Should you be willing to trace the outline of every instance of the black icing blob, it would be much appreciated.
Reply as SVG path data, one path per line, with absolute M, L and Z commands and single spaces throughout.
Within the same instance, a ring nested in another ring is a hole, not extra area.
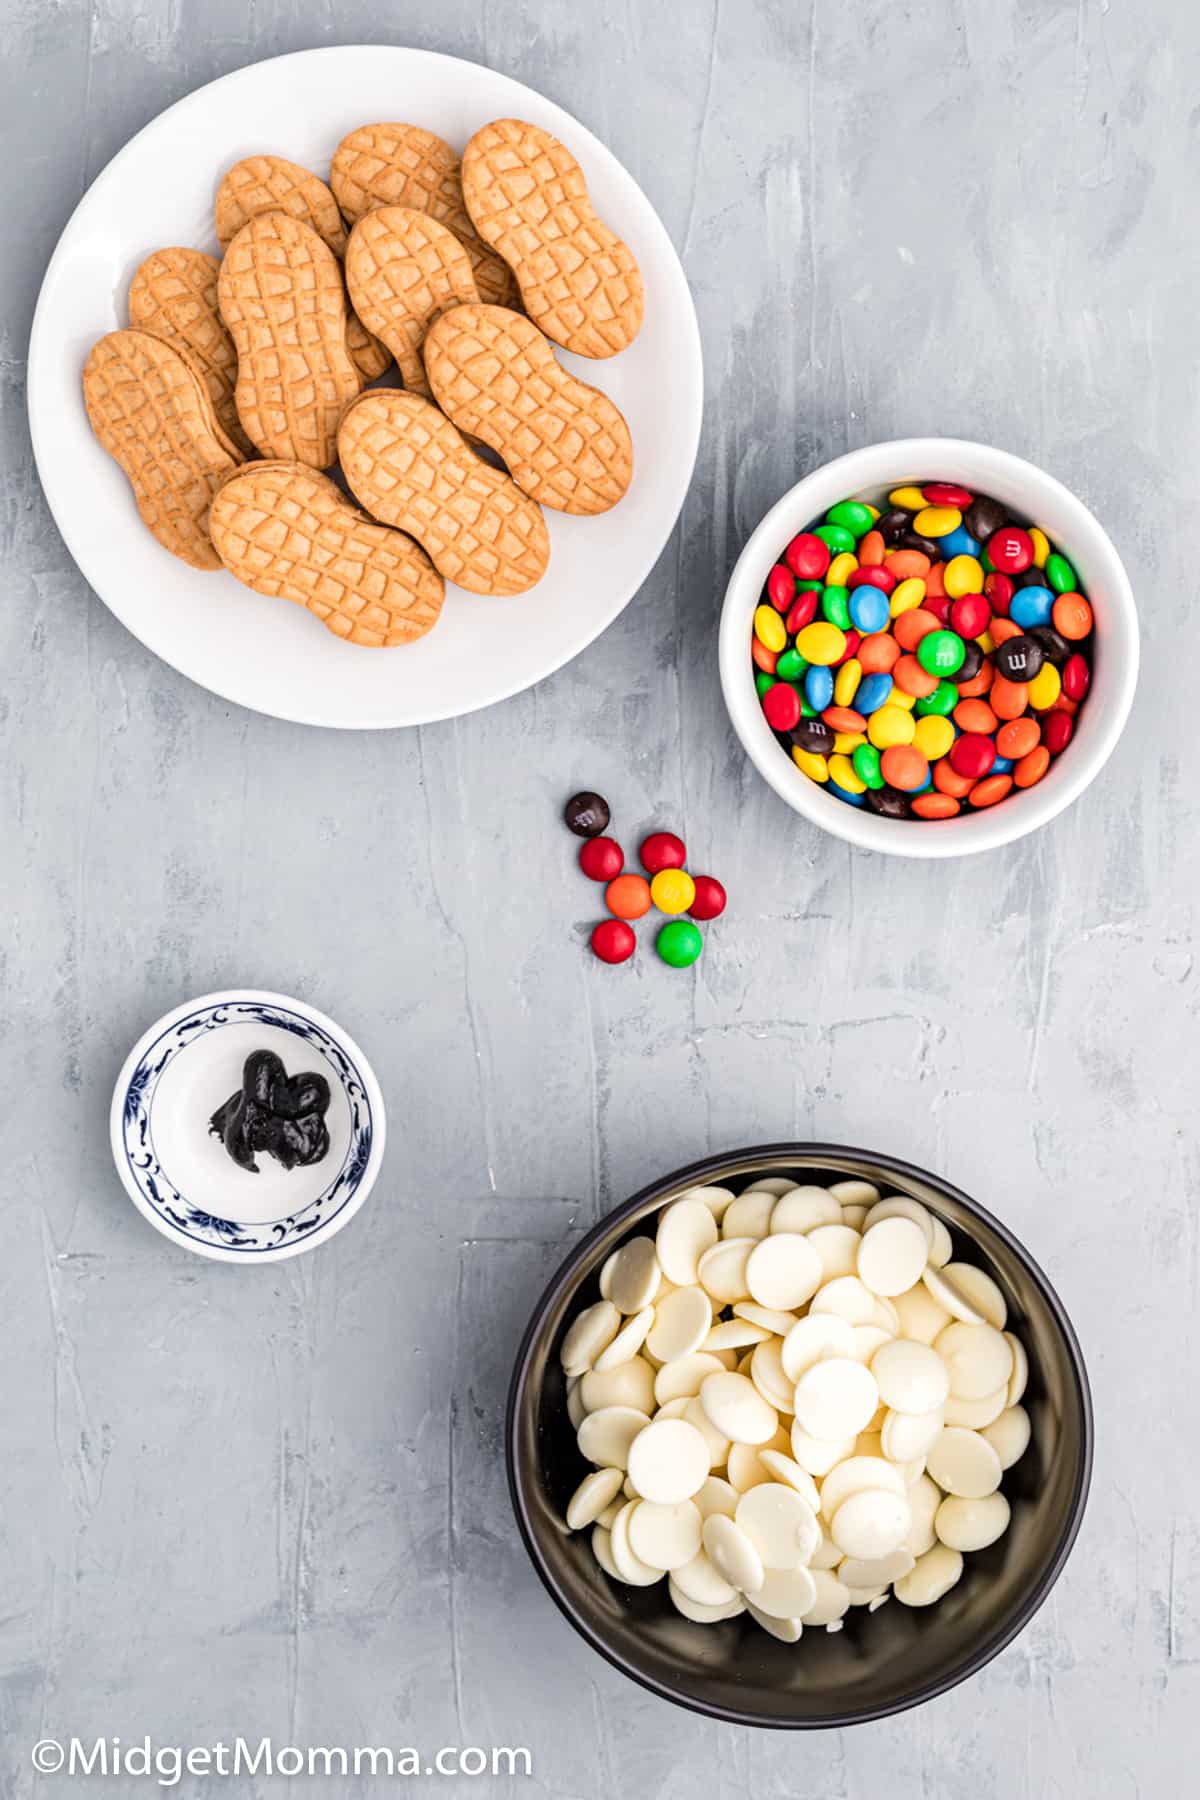
M 308 1071 L 289 1078 L 281 1059 L 269 1050 L 252 1051 L 244 1064 L 242 1086 L 211 1116 L 209 1131 L 220 1138 L 232 1159 L 247 1172 L 259 1173 L 255 1154 L 269 1153 L 287 1170 L 318 1163 L 329 1151 L 329 1135 L 323 1118 L 330 1102 L 330 1085 L 320 1073 Z

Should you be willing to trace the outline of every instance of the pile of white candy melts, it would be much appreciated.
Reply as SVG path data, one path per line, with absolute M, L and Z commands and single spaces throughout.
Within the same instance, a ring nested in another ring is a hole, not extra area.
M 954 1261 L 947 1227 L 919 1203 L 850 1179 L 825 1189 L 771 1177 L 736 1196 L 720 1187 L 697 1187 L 659 1213 L 656 1237 L 635 1236 L 609 1257 L 600 1274 L 601 1299 L 574 1319 L 561 1345 L 570 1416 L 583 1457 L 593 1465 L 566 1508 L 570 1530 L 592 1529 L 592 1552 L 612 1580 L 639 1587 L 667 1580 L 671 1601 L 688 1620 L 711 1624 L 747 1611 L 772 1636 L 795 1643 L 805 1626 L 838 1630 L 850 1606 L 880 1607 L 891 1593 L 909 1607 L 932 1605 L 960 1579 L 964 1554 L 990 1545 L 1007 1530 L 1010 1513 L 999 1482 L 1030 1443 L 1030 1418 L 1020 1403 L 1028 1375 L 1027 1353 L 1006 1327 L 1004 1295 L 984 1270 Z

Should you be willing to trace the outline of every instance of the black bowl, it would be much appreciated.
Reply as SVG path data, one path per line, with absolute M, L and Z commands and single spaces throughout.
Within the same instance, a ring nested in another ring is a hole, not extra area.
M 781 1144 L 705 1159 L 646 1188 L 607 1216 L 567 1257 L 541 1297 L 519 1352 L 509 1394 L 506 1441 L 510 1490 L 522 1536 L 539 1575 L 562 1612 L 592 1647 L 628 1676 L 667 1700 L 733 1723 L 782 1728 L 838 1728 L 886 1716 L 927 1701 L 975 1673 L 1012 1641 L 1042 1604 L 1065 1563 L 1082 1521 L 1091 1474 L 1093 1429 L 1090 1393 L 1078 1341 L 1058 1297 L 1030 1255 L 995 1218 L 953 1186 L 913 1166 L 880 1154 L 826 1145 Z M 637 1591 L 611 1582 L 592 1557 L 589 1532 L 569 1535 L 563 1522 L 566 1502 L 587 1469 L 576 1446 L 557 1349 L 575 1313 L 599 1297 L 598 1272 L 609 1253 L 657 1210 L 694 1185 L 708 1183 L 740 1189 L 769 1173 L 822 1182 L 857 1176 L 918 1199 L 943 1219 L 954 1241 L 956 1259 L 978 1263 L 1000 1284 L 1008 1303 L 1009 1323 L 1029 1352 L 1030 1378 L 1023 1402 L 1032 1420 L 1031 1446 L 1003 1480 L 1012 1511 L 1010 1529 L 994 1546 L 966 1558 L 962 1580 L 934 1607 L 914 1611 L 894 1601 L 874 1614 L 854 1607 L 839 1634 L 811 1631 L 794 1647 L 771 1638 L 745 1615 L 717 1625 L 694 1625 L 675 1611 L 662 1584 Z

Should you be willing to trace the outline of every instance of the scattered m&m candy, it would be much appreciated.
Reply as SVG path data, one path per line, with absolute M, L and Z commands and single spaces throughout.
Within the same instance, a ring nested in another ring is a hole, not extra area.
M 690 966 L 699 958 L 703 947 L 703 939 L 698 927 L 688 919 L 676 918 L 661 927 L 656 940 L 656 951 L 660 958 L 670 966 L 680 968 Z
M 681 914 L 689 910 L 695 898 L 695 884 L 691 876 L 683 868 L 663 868 L 655 875 L 650 884 L 650 894 L 653 904 L 660 911 L 669 915 Z
M 609 882 L 605 891 L 605 902 L 614 917 L 626 921 L 636 920 L 650 910 L 652 903 L 650 884 L 641 876 L 635 873 L 623 873 Z
M 613 918 L 597 923 L 592 932 L 590 942 L 593 953 L 602 961 L 611 964 L 618 964 L 627 960 L 633 955 L 636 947 L 636 937 L 630 926 L 621 919 Z
M 583 872 L 591 880 L 608 883 L 620 875 L 624 865 L 624 857 L 620 846 L 611 837 L 590 837 L 580 848 L 578 861 Z
M 613 965 L 630 960 L 637 946 L 631 922 L 645 916 L 653 907 L 669 919 L 657 934 L 655 946 L 660 959 L 672 967 L 689 967 L 701 954 L 704 940 L 696 922 L 718 918 L 728 904 L 725 888 L 716 878 L 706 875 L 693 876 L 686 870 L 687 852 L 683 839 L 670 831 L 651 832 L 640 844 L 639 857 L 647 875 L 625 870 L 623 849 L 616 840 L 603 834 L 612 820 L 608 805 L 601 795 L 586 790 L 573 796 L 564 807 L 564 821 L 572 832 L 585 838 L 577 856 L 581 870 L 591 880 L 605 883 L 605 900 L 612 917 L 597 924 L 590 934 L 590 946 L 597 959 Z
M 600 794 L 583 790 L 571 797 L 564 809 L 564 820 L 570 830 L 576 835 L 587 838 L 594 837 L 604 832 L 610 823 L 610 810 L 607 802 Z
M 680 837 L 668 832 L 656 832 L 648 836 L 642 843 L 639 854 L 644 868 L 652 875 L 666 869 L 681 869 L 686 862 L 686 847 Z
M 802 772 L 839 801 L 891 818 L 933 821 L 988 807 L 1041 780 L 1068 744 L 1092 680 L 1094 617 L 1074 566 L 1039 527 L 1014 516 L 1006 504 L 949 481 L 895 487 L 876 505 L 854 498 L 837 503 L 810 529 L 794 536 L 770 571 L 754 619 L 751 649 L 755 683 L 765 720 Z
M 692 918 L 700 920 L 710 920 L 719 916 L 724 910 L 727 903 L 726 891 L 721 883 L 713 877 L 701 875 L 694 878 L 694 898 L 687 910 Z

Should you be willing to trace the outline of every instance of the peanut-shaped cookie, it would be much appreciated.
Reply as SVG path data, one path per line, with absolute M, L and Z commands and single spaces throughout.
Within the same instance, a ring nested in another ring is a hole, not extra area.
M 475 593 L 509 595 L 525 591 L 540 579 L 549 561 L 549 537 L 541 510 L 509 477 L 479 459 L 455 427 L 433 404 L 407 391 L 376 389 L 362 395 L 345 413 L 338 436 L 339 457 L 350 488 L 363 507 L 377 518 L 417 538 L 443 577 Z
M 221 566 L 207 530 L 210 504 L 224 480 L 239 466 L 217 424 L 211 398 L 195 369 L 166 341 L 139 329 L 124 329 L 101 338 L 90 352 L 83 371 L 83 392 L 89 420 L 101 445 L 121 466 L 133 489 L 139 514 L 162 546 L 197 569 L 212 570 Z
M 284 598 L 307 608 L 340 638 L 363 647 L 390 647 L 414 642 L 437 623 L 444 597 L 444 583 L 420 547 L 404 534 L 368 519 L 329 478 L 300 464 L 249 463 L 223 484 L 210 511 L 212 540 L 227 570 L 260 594 Z
M 341 268 L 332 251 L 311 227 L 278 211 L 252 217 L 233 237 L 221 267 L 217 293 L 222 314 L 238 353 L 237 407 L 246 434 L 265 456 L 325 469 L 335 461 L 337 425 L 344 407 L 360 392 L 361 380 L 346 346 L 347 309 Z

